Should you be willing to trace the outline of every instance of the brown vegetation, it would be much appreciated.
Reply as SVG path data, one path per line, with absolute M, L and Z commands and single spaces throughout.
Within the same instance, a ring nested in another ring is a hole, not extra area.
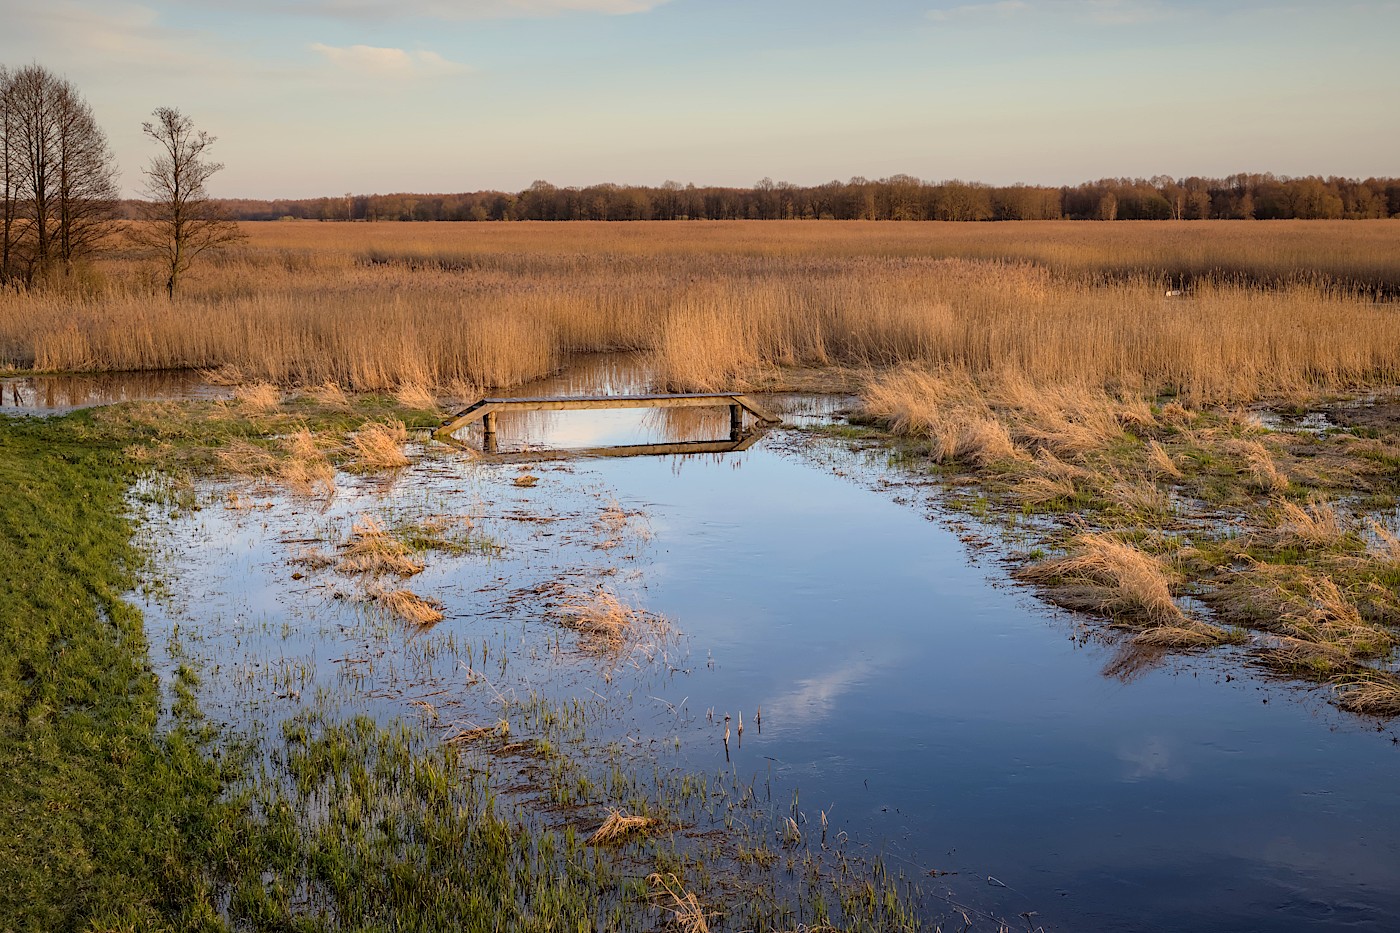
M 789 364 L 883 367 L 904 362 L 981 376 L 1009 369 L 1033 384 L 1074 383 L 1138 392 L 1173 391 L 1195 404 L 1364 388 L 1394 381 L 1400 373 L 1400 333 L 1393 308 L 1324 284 L 1295 283 L 1264 292 L 1224 280 L 1201 281 L 1180 299 L 1162 297 L 1167 267 L 1208 257 L 1290 279 L 1288 270 L 1327 269 L 1323 281 L 1347 282 L 1393 262 L 1396 234 L 1392 223 L 1347 224 L 1205 225 L 1140 224 L 1105 235 L 1095 226 L 1047 223 L 1014 225 L 680 223 L 649 225 L 245 225 L 249 240 L 190 272 L 178 302 L 151 303 L 152 271 L 138 257 L 110 259 L 98 271 L 105 285 L 86 294 L 40 291 L 0 296 L 0 361 L 20 367 L 68 370 L 236 367 L 246 379 L 312 386 L 330 381 L 354 391 L 510 385 L 556 369 L 567 352 L 612 349 L 655 350 L 661 383 L 678 389 L 727 387 Z

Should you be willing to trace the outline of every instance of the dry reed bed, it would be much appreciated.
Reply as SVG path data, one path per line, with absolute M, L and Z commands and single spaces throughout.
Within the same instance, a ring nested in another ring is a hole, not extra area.
M 977 373 L 1011 368 L 1035 383 L 1066 380 L 1143 389 L 1176 388 L 1193 400 L 1218 401 L 1359 388 L 1394 381 L 1400 372 L 1400 331 L 1393 308 L 1324 287 L 1297 284 L 1265 292 L 1228 284 L 1200 284 L 1183 300 L 1164 299 L 1157 274 L 1103 285 L 1103 272 L 1218 254 L 1260 270 L 1324 270 L 1335 281 L 1394 256 L 1396 225 L 1135 225 L 1108 233 L 1091 224 L 991 225 L 738 224 L 656 225 L 248 225 L 249 243 L 199 270 L 186 296 L 172 306 L 143 292 L 145 271 L 136 260 L 111 260 L 105 267 L 109 288 L 87 296 L 44 293 L 0 296 L 0 357 L 14 365 L 63 370 L 235 367 L 246 379 L 311 386 L 329 380 L 355 390 L 510 385 L 553 370 L 568 351 L 608 349 L 654 349 L 661 383 L 674 389 L 710 389 L 740 382 L 766 367 L 800 364 L 881 367 L 903 362 L 943 365 Z

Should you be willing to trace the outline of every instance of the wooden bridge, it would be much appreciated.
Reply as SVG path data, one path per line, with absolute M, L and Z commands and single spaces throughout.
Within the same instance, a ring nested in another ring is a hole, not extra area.
M 496 453 L 497 415 L 507 411 L 590 410 L 639 408 L 728 407 L 730 411 L 730 443 L 737 443 L 744 438 L 743 423 L 744 413 L 749 412 L 759 424 L 773 424 L 780 421 L 746 395 L 738 393 L 697 393 L 693 394 L 618 395 L 581 397 L 484 398 L 459 412 L 435 431 L 436 438 L 445 439 L 472 422 L 480 420 L 483 426 L 483 451 Z M 722 441 L 709 442 L 689 442 L 693 444 L 724 445 Z M 641 445 L 655 448 L 665 445 Z

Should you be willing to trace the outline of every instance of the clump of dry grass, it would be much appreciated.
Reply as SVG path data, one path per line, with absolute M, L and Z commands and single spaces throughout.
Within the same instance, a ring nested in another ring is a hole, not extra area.
M 328 380 L 318 385 L 304 389 L 304 394 L 324 408 L 335 410 L 349 410 L 351 401 L 342 388 L 335 382 Z
M 1171 514 L 1173 506 L 1170 496 L 1153 483 L 1139 482 L 1117 477 L 1106 490 L 1106 497 L 1123 512 L 1143 520 L 1157 520 L 1165 518 Z
M 408 465 L 410 461 L 401 448 L 407 441 L 407 429 L 403 422 L 396 419 L 389 419 L 385 421 L 368 421 L 351 436 L 351 443 L 356 453 L 358 463 L 365 469 L 398 469 Z
M 441 604 L 421 597 L 406 589 L 372 591 L 369 595 L 373 603 L 392 615 L 412 625 L 422 627 L 434 625 L 441 621 L 444 617 Z
M 352 532 L 349 540 L 342 548 L 336 567 L 340 572 L 353 575 L 394 575 L 404 578 L 420 573 L 426 565 L 410 556 L 407 546 L 391 534 L 373 516 L 362 516 L 352 524 Z
M 1014 490 L 1019 500 L 1031 506 L 1042 506 L 1074 499 L 1081 487 L 1089 482 L 1094 476 L 1089 470 L 1063 461 L 1047 450 L 1041 449 L 1037 453 L 1031 466 L 1018 482 Z
M 225 472 L 233 475 L 247 477 L 266 477 L 275 475 L 280 471 L 277 457 L 268 449 L 240 438 L 232 438 L 221 446 L 215 453 L 215 459 L 220 468 Z
M 1400 715 L 1400 679 L 1393 674 L 1384 672 L 1366 672 L 1345 678 L 1337 684 L 1340 706 L 1352 712 L 1388 718 Z
M 305 427 L 282 440 L 287 457 L 279 466 L 278 475 L 294 494 L 334 496 L 336 470 L 327 457 L 326 445 Z
M 683 933 L 709 933 L 708 919 L 711 915 L 705 911 L 694 893 L 685 891 L 682 883 L 676 875 L 669 873 L 663 874 L 658 872 L 648 876 L 647 882 L 652 891 L 657 904 L 670 913 L 674 922 Z
M 1354 593 L 1343 588 L 1332 577 L 1297 566 L 1261 564 L 1237 572 L 1220 585 L 1212 600 L 1222 615 L 1276 635 L 1260 656 L 1268 666 L 1319 679 L 1355 670 L 1360 661 L 1382 656 L 1397 643 L 1393 632 L 1366 619 Z
M 394 393 L 395 399 L 406 408 L 421 411 L 437 411 L 438 407 L 436 397 L 423 384 L 416 382 L 411 382 L 399 386 Z
M 660 821 L 652 817 L 636 815 L 629 815 L 617 809 L 611 809 L 603 823 L 589 836 L 587 843 L 596 846 L 608 846 L 618 844 L 638 834 L 643 834 L 660 826 Z
M 995 415 L 983 399 L 983 393 L 967 374 L 904 368 L 877 377 L 867 385 L 862 402 L 863 416 L 887 424 L 894 433 L 931 440 L 931 456 L 936 462 L 957 461 L 980 467 L 1026 459 L 1028 455 L 1017 446 L 1006 426 Z
M 562 625 L 581 634 L 583 647 L 589 651 L 615 654 L 630 646 L 644 647 L 647 639 L 664 635 L 667 627 L 663 618 L 628 605 L 605 587 L 600 585 L 586 596 L 563 604 L 559 607 Z
M 1227 452 L 1241 458 L 1245 462 L 1253 488 L 1262 492 L 1276 494 L 1286 491 L 1290 484 L 1289 477 L 1278 466 L 1273 455 L 1265 445 L 1257 440 L 1231 440 L 1222 445 Z
M 1288 500 L 1278 500 L 1275 506 L 1275 527 L 1266 537 L 1277 546 L 1299 546 L 1321 550 L 1337 548 L 1347 536 L 1347 531 L 1333 506 L 1324 500 L 1313 496 L 1305 507 Z
M 1129 623 L 1146 626 L 1181 625 L 1186 617 L 1171 596 L 1172 574 L 1161 561 L 1113 535 L 1102 533 L 1081 533 L 1071 541 L 1069 555 L 1044 561 L 1018 571 L 1020 579 L 1053 586 L 1057 601 L 1067 600 Z
M 259 382 L 249 385 L 240 386 L 234 390 L 234 398 L 240 406 L 249 411 L 256 412 L 266 412 L 277 408 L 281 402 L 281 393 L 275 385 L 267 382 Z
M 1133 644 L 1146 648 L 1183 649 L 1214 646 L 1238 640 L 1237 636 L 1217 626 L 1187 616 L 1175 602 L 1170 589 L 1174 576 L 1162 561 L 1109 533 L 1080 533 L 1071 543 L 1070 553 L 1017 571 L 1018 578 L 1048 587 L 1047 594 L 1051 600 L 1066 607 L 1101 612 L 1111 617 L 1115 624 L 1134 630 Z
M 1169 478 L 1176 479 L 1182 477 L 1182 471 L 1164 447 L 1157 440 L 1152 440 L 1147 444 L 1148 454 L 1148 463 L 1154 479 Z

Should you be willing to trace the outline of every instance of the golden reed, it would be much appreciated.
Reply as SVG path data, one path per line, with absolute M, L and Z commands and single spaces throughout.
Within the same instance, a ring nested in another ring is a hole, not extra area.
M 113 255 L 63 289 L 0 296 L 0 362 L 14 367 L 73 371 L 226 368 L 248 380 L 386 391 L 405 386 L 478 387 L 515 384 L 556 369 L 570 352 L 621 349 L 653 352 L 659 386 L 677 390 L 733 386 L 764 367 L 800 364 L 883 368 L 905 362 L 978 376 L 1014 373 L 1036 384 L 1081 383 L 1137 392 L 1174 390 L 1198 404 L 1394 385 L 1400 375 L 1400 321 L 1396 308 L 1345 286 L 1394 270 L 1400 223 L 1358 222 L 1009 224 L 766 222 L 483 224 L 245 224 L 248 241 L 193 270 L 185 293 L 172 304 L 157 295 L 152 270 L 137 257 Z M 1176 298 L 1165 295 L 1173 276 L 1212 274 Z

